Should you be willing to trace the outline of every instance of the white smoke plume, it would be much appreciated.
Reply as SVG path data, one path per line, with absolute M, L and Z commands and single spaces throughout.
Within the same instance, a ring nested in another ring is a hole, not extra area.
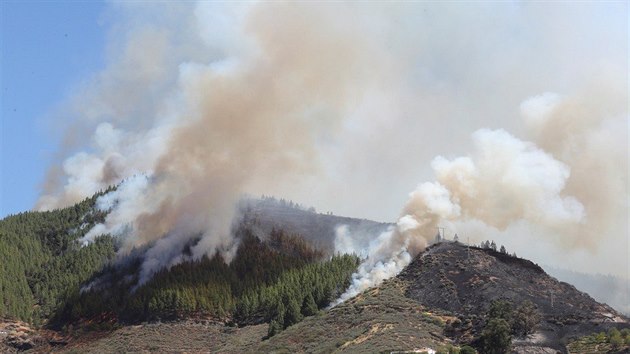
M 399 269 L 435 235 L 438 223 L 478 240 L 496 236 L 524 256 L 533 239 L 546 263 L 561 263 L 585 271 L 611 271 L 628 278 L 628 270 L 627 19 L 627 5 L 508 3 L 460 4 L 447 3 L 367 4 L 337 3 L 170 3 L 114 2 L 107 6 L 111 23 L 105 68 L 77 89 L 62 113 L 74 120 L 57 124 L 68 130 L 58 163 L 51 168 L 36 208 L 43 210 L 69 205 L 119 182 L 118 190 L 98 200 L 98 208 L 111 210 L 104 223 L 87 232 L 85 243 L 106 232 L 121 239 L 121 257 L 137 248 L 148 247 L 143 279 L 159 268 L 180 262 L 183 244 L 201 237 L 192 249 L 194 258 L 220 250 L 228 256 L 236 244 L 230 235 L 235 203 L 243 193 L 280 195 L 341 214 L 384 220 L 400 219 L 394 229 L 366 244 L 361 237 L 347 236 L 344 247 L 369 257 L 361 272 L 379 279 Z M 399 215 L 405 196 L 419 180 L 435 180 L 418 186 Z M 599 262 L 585 262 L 595 256 Z
M 628 196 L 627 176 L 623 184 L 615 184 L 616 173 L 614 169 L 598 171 L 600 177 L 609 184 L 591 185 L 596 193 L 571 188 L 572 184 L 585 187 L 592 179 L 592 172 L 571 174 L 571 166 L 559 160 L 533 143 L 520 140 L 503 130 L 481 129 L 473 133 L 474 150 L 471 155 L 452 159 L 437 156 L 431 163 L 437 181 L 421 183 L 411 194 L 395 227 L 379 236 L 368 248 L 366 258 L 353 277 L 351 286 L 336 302 L 344 301 L 398 273 L 433 239 L 439 225 L 446 223 L 456 232 L 459 225 L 470 222 L 500 231 L 519 223 L 532 226 L 546 234 L 552 234 L 554 241 L 568 248 L 581 242 L 595 247 L 597 228 L 604 229 L 611 218 L 607 213 L 615 213 L 614 207 L 627 211 L 627 205 L 598 204 L 593 202 L 592 197 L 615 199 L 611 192 Z M 559 95 L 547 93 L 527 100 L 521 105 L 526 120 L 542 124 L 553 124 L 553 112 L 560 108 Z M 575 147 L 568 152 L 567 142 L 552 140 L 552 144 L 559 146 L 565 160 L 575 166 L 597 162 L 587 160 L 591 152 L 586 148 Z M 347 228 L 338 228 L 336 244 L 346 246 L 337 250 L 354 251 L 346 240 L 353 237 L 347 234 Z M 604 132 L 589 129 L 581 133 L 598 135 Z M 622 147 L 623 141 L 613 141 L 608 145 Z M 588 221 L 587 216 L 598 215 L 596 220 Z M 589 139 L 578 135 L 570 139 Z M 582 202 L 590 202 L 587 209 Z M 472 235 L 477 239 L 484 235 Z

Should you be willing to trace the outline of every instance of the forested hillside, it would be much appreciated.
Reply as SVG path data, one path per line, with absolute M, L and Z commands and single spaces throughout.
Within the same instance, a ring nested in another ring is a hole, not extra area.
M 82 247 L 75 241 L 84 235 L 95 222 L 102 220 L 104 214 L 94 211 L 93 206 L 98 194 L 71 207 L 47 212 L 27 212 L 7 217 L 0 222 L 0 316 L 20 319 L 38 324 L 53 313 L 60 303 L 65 302 L 69 289 L 77 288 L 81 283 L 89 279 L 97 270 L 101 269 L 104 263 L 114 255 L 114 242 L 110 237 L 104 236 L 88 246 Z
M 288 233 L 277 227 L 265 232 L 260 220 L 244 218 L 234 232 L 235 238 L 239 240 L 238 250 L 229 263 L 219 253 L 196 260 L 189 260 L 158 272 L 146 283 L 138 284 L 138 274 L 143 255 L 142 250 L 132 253 L 125 262 L 109 262 L 115 255 L 116 239 L 104 234 L 93 243 L 83 247 L 78 241 L 96 222 L 103 220 L 105 213 L 96 211 L 93 207 L 99 194 L 72 207 L 48 212 L 30 212 L 8 217 L 0 221 L 0 301 L 0 317 L 20 319 L 36 325 L 46 323 L 59 329 L 73 323 L 112 324 L 202 316 L 243 325 L 271 322 L 269 334 L 272 335 L 325 307 L 347 287 L 351 276 L 358 264 L 357 256 L 344 255 L 332 256 L 314 247 L 300 235 Z
M 264 242 L 253 235 L 249 228 L 244 227 L 235 232 L 241 243 L 232 262 L 226 263 L 220 254 L 195 261 L 188 261 L 158 273 L 148 282 L 136 288 L 138 262 L 131 262 L 127 268 L 106 267 L 96 278 L 107 278 L 89 290 L 80 292 L 77 288 L 55 318 L 55 323 L 62 324 L 73 323 L 84 319 L 115 320 L 125 323 L 133 323 L 141 321 L 184 318 L 190 316 L 202 316 L 240 324 L 252 324 L 272 321 L 271 335 L 279 331 L 326 306 L 342 292 L 349 284 L 350 277 L 358 265 L 358 260 L 355 256 L 345 255 L 324 259 L 323 253 L 309 246 L 301 237 L 274 230 Z

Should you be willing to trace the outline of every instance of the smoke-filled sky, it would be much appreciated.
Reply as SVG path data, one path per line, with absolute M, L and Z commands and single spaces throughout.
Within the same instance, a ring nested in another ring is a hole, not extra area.
M 490 238 L 535 261 L 588 272 L 612 273 L 628 278 L 628 8 L 626 3 L 427 3 L 245 3 L 189 2 L 184 3 L 108 2 L 92 24 L 104 23 L 105 43 L 96 49 L 103 65 L 67 86 L 68 95 L 50 105 L 46 121 L 51 128 L 47 141 L 59 141 L 37 183 L 21 187 L 39 194 L 34 209 L 48 209 L 70 204 L 114 183 L 125 181 L 115 193 L 99 200 L 99 207 L 113 210 L 106 221 L 89 232 L 84 242 L 104 232 L 122 236 L 123 254 L 138 246 L 152 245 L 142 269 L 149 275 L 157 267 L 178 262 L 181 248 L 190 237 L 203 236 L 192 252 L 199 255 L 218 249 L 228 252 L 235 246 L 228 232 L 235 202 L 243 193 L 275 195 L 338 214 L 396 222 L 398 228 L 371 249 L 391 256 L 402 248 L 418 251 L 439 225 L 475 242 Z M 4 137 L 16 135 L 3 100 L 3 157 L 38 148 L 39 144 L 17 143 L 8 147 Z M 3 181 L 17 179 L 20 172 L 3 163 Z M 3 214 L 18 202 L 3 197 Z M 81 37 L 85 29 L 77 26 L 69 35 Z M 29 78 L 10 77 L 17 82 Z

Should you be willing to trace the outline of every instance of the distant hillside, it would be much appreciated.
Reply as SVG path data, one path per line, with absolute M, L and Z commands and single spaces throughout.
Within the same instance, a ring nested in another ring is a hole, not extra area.
M 358 242 L 364 241 L 368 242 L 370 238 L 386 230 L 392 224 L 375 222 L 370 220 L 338 216 L 328 213 L 317 213 L 314 208 L 305 208 L 292 202 L 270 197 L 266 197 L 262 199 L 246 199 L 241 202 L 241 207 L 244 223 L 252 226 L 263 235 L 268 234 L 274 228 L 281 229 L 288 233 L 299 234 L 320 250 L 330 253 L 334 251 L 335 230 L 338 226 L 346 225 L 349 231 Z
M 544 266 L 545 270 L 551 275 L 562 281 L 572 284 L 578 289 L 587 293 L 598 301 L 609 305 L 628 316 L 630 316 L 630 280 L 610 275 L 594 274 L 590 274 L 582 273 L 550 266 Z

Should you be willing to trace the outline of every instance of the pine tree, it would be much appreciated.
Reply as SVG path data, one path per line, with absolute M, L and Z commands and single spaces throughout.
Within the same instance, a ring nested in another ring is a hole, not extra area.
M 275 319 L 271 321 L 268 328 L 268 337 L 272 337 L 282 331 L 282 329 L 283 329 L 278 320 L 277 322 Z
M 272 317 L 272 321 L 274 320 L 278 322 L 278 324 L 280 324 L 282 329 L 287 328 L 284 325 L 286 321 L 285 320 L 285 316 L 286 310 L 283 302 L 282 301 L 278 301 L 275 305 L 274 315 Z
M 299 303 L 295 296 L 291 296 L 288 300 L 286 307 L 286 311 L 284 325 L 285 328 L 301 321 L 303 317 L 301 313 L 301 308 Z
M 316 303 L 311 292 L 309 292 L 306 296 L 303 301 L 301 312 L 304 316 L 310 316 L 314 315 L 318 312 L 318 308 Z

